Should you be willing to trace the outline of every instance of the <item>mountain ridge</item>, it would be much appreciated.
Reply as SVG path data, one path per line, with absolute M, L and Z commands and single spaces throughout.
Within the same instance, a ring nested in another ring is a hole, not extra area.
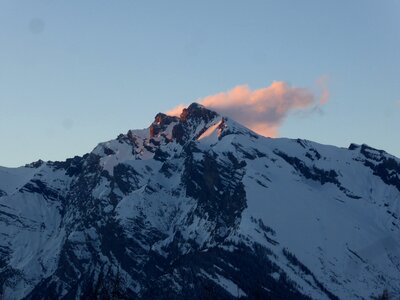
M 273 139 L 260 136 L 229 118 L 220 115 L 198 104 L 191 104 L 178 118 L 159 113 L 148 129 L 129 131 L 108 142 L 100 143 L 91 153 L 58 162 L 36 162 L 20 168 L 0 168 L 0 282 L 3 297 L 12 299 L 112 297 L 113 290 L 122 298 L 161 299 L 210 298 L 345 299 L 349 297 L 364 299 L 378 295 L 386 288 L 393 295 L 400 295 L 400 240 L 399 236 L 400 162 L 398 158 L 365 145 L 351 144 L 348 149 L 323 145 L 305 140 Z

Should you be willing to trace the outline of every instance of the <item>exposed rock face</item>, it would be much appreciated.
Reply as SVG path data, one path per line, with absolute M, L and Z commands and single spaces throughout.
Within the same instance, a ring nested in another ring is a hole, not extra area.
M 168 116 L 162 113 L 160 113 L 156 115 L 155 120 L 151 125 L 149 129 L 150 129 L 150 138 L 152 138 L 163 132 L 167 127 L 169 125 L 174 122 L 177 122 L 178 118 L 176 117 L 174 117 Z
M 364 145 L 351 145 L 347 150 L 303 140 L 271 139 L 262 137 L 235 122 L 197 104 L 191 104 L 178 118 L 159 113 L 147 130 L 131 130 L 114 140 L 99 144 L 91 153 L 61 162 L 38 162 L 16 169 L 0 168 L 0 298 L 11 299 L 233 299 L 238 298 L 261 299 L 368 299 L 381 293 L 386 287 L 391 295 L 400 295 L 400 160 L 386 153 Z
M 202 121 L 206 124 L 210 122 L 211 120 L 217 116 L 217 113 L 206 108 L 196 103 L 192 103 L 188 108 L 184 108 L 180 116 L 180 121 L 186 123 L 191 121 L 195 123 L 198 123 Z

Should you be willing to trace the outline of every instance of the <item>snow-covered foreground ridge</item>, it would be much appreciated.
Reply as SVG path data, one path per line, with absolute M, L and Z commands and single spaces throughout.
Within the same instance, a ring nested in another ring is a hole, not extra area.
M 262 137 L 235 122 L 197 104 L 193 104 L 184 110 L 179 118 L 159 114 L 147 130 L 132 130 L 114 140 L 99 144 L 91 153 L 61 162 L 37 162 L 17 169 L 0 168 L 0 299 L 87 299 L 91 298 L 160 299 L 371 299 L 386 290 L 396 298 L 400 293 L 400 160 L 382 151 L 363 145 L 352 145 L 347 149 L 323 145 L 304 140 L 274 139 Z

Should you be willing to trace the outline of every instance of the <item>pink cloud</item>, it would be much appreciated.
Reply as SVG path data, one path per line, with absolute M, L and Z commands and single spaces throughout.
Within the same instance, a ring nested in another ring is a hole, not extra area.
M 274 137 L 278 135 L 279 127 L 290 112 L 302 110 L 310 110 L 326 103 L 329 98 L 326 79 L 322 79 L 318 84 L 321 90 L 321 94 L 319 98 L 311 91 L 305 88 L 293 87 L 286 83 L 281 81 L 275 81 L 270 86 L 254 90 L 252 90 L 246 85 L 237 86 L 229 91 L 206 97 L 197 101 L 199 103 L 221 114 L 232 118 L 258 133 L 262 135 Z M 185 105 L 181 105 L 166 113 L 172 115 L 179 116 Z
M 177 106 L 171 110 L 167 112 L 166 113 L 166 114 L 171 116 L 175 116 L 179 117 L 182 112 L 183 109 L 187 107 L 187 105 L 186 105 L 181 104 Z
M 329 100 L 330 95 L 328 87 L 328 83 L 329 79 L 328 76 L 324 75 L 317 79 L 317 85 L 319 88 L 321 93 L 319 103 L 322 105 L 326 104 Z

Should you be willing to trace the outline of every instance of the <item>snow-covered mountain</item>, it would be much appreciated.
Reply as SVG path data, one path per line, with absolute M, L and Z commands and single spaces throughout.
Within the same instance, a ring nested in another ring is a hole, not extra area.
M 382 151 L 363 145 L 352 145 L 347 149 L 323 145 L 304 140 L 278 139 L 265 138 L 231 120 L 194 103 L 184 110 L 179 118 L 159 113 L 149 128 L 144 130 L 131 130 L 111 141 L 99 144 L 91 153 L 61 162 L 36 162 L 21 168 L 0 168 L 0 296 L 5 299 L 193 299 L 370 299 L 387 289 L 390 295 L 400 296 L 400 160 Z

